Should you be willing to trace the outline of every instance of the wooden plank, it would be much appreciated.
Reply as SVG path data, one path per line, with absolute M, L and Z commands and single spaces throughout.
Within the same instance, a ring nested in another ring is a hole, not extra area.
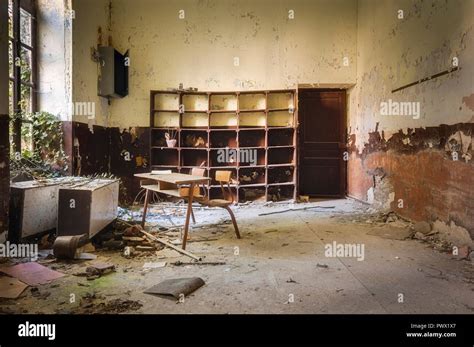
M 193 259 L 200 261 L 202 259 L 199 257 L 195 256 L 195 255 L 168 242 L 162 239 L 156 237 L 143 230 L 140 230 L 146 237 L 153 241 L 155 241 L 161 243 L 166 246 L 175 250 Z

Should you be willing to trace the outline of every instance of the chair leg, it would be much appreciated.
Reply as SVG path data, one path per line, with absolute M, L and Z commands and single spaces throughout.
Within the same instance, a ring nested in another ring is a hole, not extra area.
M 193 223 L 194 224 L 196 224 L 196 222 L 193 209 L 191 211 L 191 215 Z
M 234 227 L 237 238 L 239 239 L 241 238 L 237 224 L 235 217 L 232 211 L 229 206 L 225 206 L 227 207 L 224 207 L 229 213 L 231 217 L 232 222 Z
M 150 190 L 146 189 L 145 197 L 144 206 L 143 212 L 141 225 L 143 229 L 145 229 L 145 225 L 147 209 L 148 205 L 149 197 L 150 196 L 149 191 Z

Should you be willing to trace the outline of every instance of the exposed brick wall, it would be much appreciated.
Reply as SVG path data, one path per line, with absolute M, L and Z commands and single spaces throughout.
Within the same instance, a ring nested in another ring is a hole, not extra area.
M 395 196 L 389 207 L 401 215 L 416 221 L 423 220 L 434 220 L 439 219 L 445 222 L 452 221 L 468 230 L 474 238 L 474 166 L 472 160 L 466 162 L 462 155 L 461 146 L 452 140 L 452 135 L 460 131 L 466 134 L 473 134 L 474 124 L 468 123 L 449 126 L 445 125 L 436 128 L 418 129 L 412 131 L 407 134 L 400 133 L 393 136 L 387 141 L 381 136 L 370 135 L 372 142 L 367 144 L 361 154 L 353 150 L 348 165 L 348 190 L 350 195 L 360 199 L 367 200 L 367 192 L 374 184 L 374 172 L 383 172 L 383 179 L 389 181 Z M 453 160 L 452 153 L 452 148 L 458 148 L 458 161 Z M 403 208 L 398 208 L 398 199 L 403 199 Z M 466 154 L 472 155 L 472 141 Z M 404 145 L 402 139 L 409 139 Z

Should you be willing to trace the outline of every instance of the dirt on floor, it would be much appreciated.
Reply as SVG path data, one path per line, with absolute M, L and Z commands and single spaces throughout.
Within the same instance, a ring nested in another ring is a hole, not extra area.
M 0 312 L 5 313 L 223 313 L 474 313 L 474 262 L 463 256 L 466 250 L 460 248 L 461 254 L 453 253 L 453 245 L 428 225 L 414 224 L 391 213 L 381 213 L 353 199 L 340 199 L 297 204 L 289 203 L 255 203 L 233 206 L 242 238 L 237 239 L 226 210 L 196 207 L 195 212 L 197 223 L 193 225 L 186 250 L 202 258 L 200 262 L 127 231 L 128 225 L 140 219 L 140 209 L 121 209 L 119 217 L 127 223 L 116 223 L 114 229 L 102 232 L 94 241 L 96 247 L 87 250 L 98 258 L 91 260 L 57 260 L 50 255 L 40 257 L 36 262 L 67 275 L 47 284 L 28 287 L 18 299 L 0 299 Z M 147 231 L 179 246 L 184 220 L 185 204 L 160 203 L 152 207 L 148 220 Z M 201 277 L 206 284 L 185 297 L 175 298 L 144 294 L 145 290 L 167 279 Z M 114 268 L 106 272 L 94 270 L 94 264 L 111 264 Z M 10 259 L 9 264 L 27 260 Z

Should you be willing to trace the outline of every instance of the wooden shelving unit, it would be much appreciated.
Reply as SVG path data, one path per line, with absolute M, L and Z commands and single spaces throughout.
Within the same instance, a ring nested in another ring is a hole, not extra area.
M 259 200 L 274 201 L 296 199 L 297 158 L 296 135 L 297 121 L 296 90 L 276 90 L 269 91 L 235 92 L 191 92 L 151 91 L 150 132 L 150 150 L 151 166 L 153 170 L 170 169 L 175 172 L 189 173 L 191 168 L 200 166 L 206 168 L 206 174 L 214 178 L 216 170 L 231 170 L 233 179 L 232 189 L 236 200 L 241 202 Z M 207 188 L 211 198 L 222 197 L 219 184 L 212 180 Z M 222 162 L 219 150 L 227 149 L 235 151 L 237 161 L 232 159 Z M 256 162 L 239 161 L 240 154 L 249 150 L 256 154 Z M 168 148 L 165 137 L 166 132 L 175 134 L 176 147 Z

